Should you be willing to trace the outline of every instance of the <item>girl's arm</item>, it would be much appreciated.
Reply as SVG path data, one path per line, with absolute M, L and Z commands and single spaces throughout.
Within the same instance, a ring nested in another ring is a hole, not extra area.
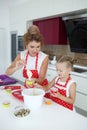
M 24 62 L 24 61 L 20 59 L 20 54 L 18 54 L 15 59 L 9 67 L 7 68 L 6 73 L 7 75 L 11 75 L 12 74 L 23 66 Z
M 37 89 L 38 88 L 41 88 L 45 90 L 46 91 L 50 89 L 52 87 L 54 87 L 52 86 L 56 83 L 55 82 L 56 77 L 54 78 L 53 79 L 53 80 L 49 82 L 50 83 L 46 86 L 41 86 L 40 84 L 36 84 Z

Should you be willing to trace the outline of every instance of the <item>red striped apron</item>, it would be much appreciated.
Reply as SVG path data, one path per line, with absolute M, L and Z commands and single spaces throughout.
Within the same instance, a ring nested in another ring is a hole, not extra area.
M 54 97 L 50 95 L 50 91 L 49 93 L 46 93 L 45 96 L 46 98 L 50 98 L 51 99 L 55 102 L 71 110 L 73 110 L 73 104 L 70 104 L 58 98 Z M 59 77 L 57 80 L 55 84 L 58 86 L 62 86 L 62 87 L 66 88 L 68 83 L 71 78 L 69 76 L 65 84 L 66 85 L 62 85 L 58 83 L 59 79 Z M 54 89 L 55 87 L 59 90 L 57 91 L 64 96 L 66 96 L 66 90 L 58 88 L 55 86 L 54 85 Z
M 33 72 L 32 73 L 32 78 L 38 78 L 39 76 L 37 68 L 38 64 L 38 52 L 36 56 L 35 69 L 29 71 Z M 23 77 L 27 79 L 28 79 L 27 71 L 26 66 L 28 59 L 28 52 L 27 52 L 25 60 L 25 64 L 23 70 Z M 43 86 L 48 84 L 48 80 L 46 79 L 44 79 L 41 83 L 42 87 Z M 26 83 L 26 79 L 24 85 L 26 87 L 27 87 Z

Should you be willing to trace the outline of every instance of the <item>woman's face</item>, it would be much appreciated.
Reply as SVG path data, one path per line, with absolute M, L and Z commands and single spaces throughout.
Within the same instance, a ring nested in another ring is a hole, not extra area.
M 70 73 L 71 69 L 70 66 L 68 69 L 67 67 L 67 63 L 65 62 L 61 63 L 57 63 L 56 65 L 58 76 L 61 78 L 66 79 Z
M 32 57 L 36 56 L 36 54 L 40 51 L 41 47 L 41 43 L 40 42 L 32 41 L 30 42 L 29 43 L 27 47 L 29 52 L 29 53 Z

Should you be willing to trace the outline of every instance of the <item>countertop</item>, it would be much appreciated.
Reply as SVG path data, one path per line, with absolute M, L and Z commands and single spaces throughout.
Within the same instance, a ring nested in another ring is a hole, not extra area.
M 20 81 L 24 82 L 25 80 L 25 78 L 23 78 L 22 73 L 22 69 L 17 70 L 13 75 L 12 73 L 12 77 Z M 76 72 L 71 72 L 71 74 L 78 76 L 80 76 L 86 78 L 87 78 L 87 72 L 80 73 Z M 56 65 L 49 64 L 48 67 L 48 69 L 51 69 L 56 71 Z M 74 67 L 83 69 L 87 70 L 87 67 L 84 66 L 74 65 Z
M 82 66 L 80 65 L 74 64 L 74 66 L 72 67 L 79 68 L 87 70 L 87 67 L 86 66 Z M 49 63 L 48 68 L 56 69 L 56 65 L 54 63 L 54 65 Z
M 87 78 L 87 71 L 86 72 L 82 72 L 82 73 L 72 71 L 71 74 L 83 77 Z M 87 70 L 87 68 L 86 66 L 82 66 L 74 64 L 74 68 L 79 68 L 80 69 Z M 48 69 L 56 70 L 56 65 L 50 64 L 48 65 Z
M 14 113 L 15 107 L 22 105 L 24 103 L 15 98 L 10 94 L 7 94 L 5 90 L 0 89 L 0 122 L 0 129 L 3 130 L 7 129 L 8 130 L 49 130 L 68 130 L 87 130 L 87 118 L 78 114 L 74 111 L 69 110 L 60 105 L 57 104 L 53 102 L 52 103 L 51 105 L 47 105 L 43 102 L 42 106 L 36 110 L 35 111 L 31 111 L 30 114 L 25 117 L 21 118 L 19 118 L 15 117 L 13 113 Z M 3 108 L 2 103 L 7 100 L 10 102 L 10 107 L 8 108 Z M 47 100 L 45 97 L 44 100 Z M 17 83 L 16 85 L 18 85 Z

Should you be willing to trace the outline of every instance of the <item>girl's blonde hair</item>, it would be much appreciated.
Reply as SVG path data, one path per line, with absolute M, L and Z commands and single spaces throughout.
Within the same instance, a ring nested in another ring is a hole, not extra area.
M 73 65 L 76 61 L 77 63 L 77 60 L 73 58 L 72 58 L 69 56 L 65 55 L 61 57 L 60 58 L 58 61 L 58 63 L 61 63 L 66 62 L 67 64 L 67 68 L 71 67 L 71 69 L 73 69 Z

